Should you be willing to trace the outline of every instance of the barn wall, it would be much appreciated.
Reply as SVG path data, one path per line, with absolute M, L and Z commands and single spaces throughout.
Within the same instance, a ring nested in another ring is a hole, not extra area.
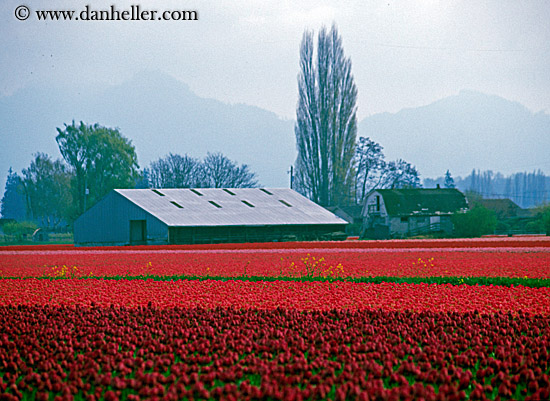
M 173 227 L 169 229 L 170 243 L 175 244 L 225 243 L 286 241 L 298 240 L 339 239 L 345 239 L 345 234 L 340 238 L 332 238 L 333 233 L 345 233 L 345 224 L 340 225 L 335 224 L 333 225 L 288 225 L 266 226 L 230 226 L 208 227 Z
M 162 244 L 168 242 L 168 227 L 163 223 L 116 192 L 111 192 L 99 202 L 77 219 L 74 224 L 74 237 L 75 245 L 80 246 L 109 245 L 126 245 L 130 243 L 130 220 L 146 220 L 146 242 L 149 244 Z

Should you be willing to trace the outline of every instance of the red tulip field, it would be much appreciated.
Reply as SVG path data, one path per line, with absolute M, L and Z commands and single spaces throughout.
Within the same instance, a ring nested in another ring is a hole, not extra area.
M 448 400 L 550 399 L 550 239 L 542 238 L 494 238 L 471 240 L 349 241 L 338 243 L 296 243 L 102 248 L 75 248 L 70 246 L 0 247 L 0 400 L 322 400 L 397 400 L 401 399 Z

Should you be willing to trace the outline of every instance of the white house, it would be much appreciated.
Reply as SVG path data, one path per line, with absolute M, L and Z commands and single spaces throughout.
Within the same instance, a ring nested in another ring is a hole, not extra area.
M 437 188 L 433 189 L 385 189 L 373 190 L 368 194 L 362 211 L 363 219 L 362 236 L 369 238 L 387 238 L 404 237 L 433 232 L 440 232 L 451 233 L 453 228 L 451 217 L 454 213 L 467 211 L 468 206 L 465 196 L 458 189 Z

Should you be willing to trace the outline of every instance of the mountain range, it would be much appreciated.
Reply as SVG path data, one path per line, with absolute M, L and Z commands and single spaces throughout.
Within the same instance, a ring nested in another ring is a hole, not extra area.
M 8 97 L 0 98 L 0 135 L 2 142 L 0 161 L 2 190 L 10 165 L 18 172 L 30 164 L 34 152 L 42 151 L 56 158 L 60 156 L 55 139 L 58 127 L 62 128 L 73 121 L 115 127 L 135 145 L 140 167 L 147 167 L 150 162 L 171 152 L 202 158 L 209 152 L 220 152 L 240 164 L 248 164 L 251 170 L 257 173 L 259 181 L 263 186 L 278 187 L 287 187 L 289 180 L 287 172 L 296 156 L 292 121 L 282 119 L 273 113 L 253 106 L 238 104 L 232 105 L 197 96 L 183 83 L 167 75 L 156 72 L 143 72 L 123 83 L 102 90 L 82 91 L 69 91 L 58 88 L 36 87 L 23 89 Z
M 81 121 L 117 128 L 135 144 L 141 168 L 170 152 L 201 158 L 208 152 L 221 152 L 239 164 L 246 163 L 256 173 L 261 184 L 268 187 L 288 187 L 288 170 L 296 156 L 293 120 L 281 118 L 272 112 L 254 106 L 226 103 L 197 96 L 186 84 L 164 73 L 145 71 L 120 84 L 101 88 L 84 88 L 72 91 L 56 87 L 38 86 L 24 88 L 9 96 L 0 97 L 0 186 L 3 190 L 9 166 L 18 172 L 29 165 L 33 153 L 42 151 L 56 158 L 60 156 L 55 139 L 57 127 Z M 495 96 L 472 91 L 463 91 L 458 94 L 434 102 L 425 106 L 369 116 L 358 123 L 358 136 L 367 136 L 381 144 L 388 160 L 401 158 L 417 166 L 422 178 L 442 176 L 448 168 L 454 176 L 467 174 L 473 169 L 500 171 L 506 174 L 535 169 L 550 170 L 550 116 L 544 112 L 534 113 L 518 103 Z
M 442 99 L 421 107 L 404 109 L 396 113 L 384 113 L 371 116 L 360 121 L 357 135 L 368 136 L 383 146 L 387 159 L 391 160 L 401 158 L 415 165 L 423 178 L 443 176 L 448 168 L 454 176 L 467 176 L 473 169 L 498 171 L 506 175 L 522 171 L 532 171 L 539 168 L 548 173 L 550 169 L 550 115 L 542 111 L 535 113 L 518 103 L 496 96 L 468 90 L 464 90 L 456 95 Z

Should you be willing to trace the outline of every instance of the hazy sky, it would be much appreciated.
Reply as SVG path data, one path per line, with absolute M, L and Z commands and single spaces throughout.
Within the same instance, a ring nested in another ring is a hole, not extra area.
M 22 87 L 38 84 L 90 89 L 121 82 L 143 69 L 163 71 L 188 84 L 198 95 L 232 103 L 242 103 L 259 106 L 291 120 L 295 115 L 299 46 L 304 29 L 318 30 L 321 26 L 336 23 L 343 38 L 344 51 L 352 60 L 358 92 L 358 118 L 385 111 L 394 112 L 406 107 L 415 107 L 457 93 L 462 89 L 473 89 L 520 102 L 533 111 L 550 110 L 550 1 L 508 0 L 482 1 L 324 1 L 246 0 L 241 1 L 63 0 L 0 0 L 0 96 L 10 95 Z M 142 10 L 197 10 L 199 21 L 37 21 L 35 10 L 84 10 L 88 3 L 93 10 L 109 9 L 112 4 L 121 11 L 139 3 Z M 25 21 L 16 20 L 14 13 L 19 5 L 29 6 L 31 16 Z

